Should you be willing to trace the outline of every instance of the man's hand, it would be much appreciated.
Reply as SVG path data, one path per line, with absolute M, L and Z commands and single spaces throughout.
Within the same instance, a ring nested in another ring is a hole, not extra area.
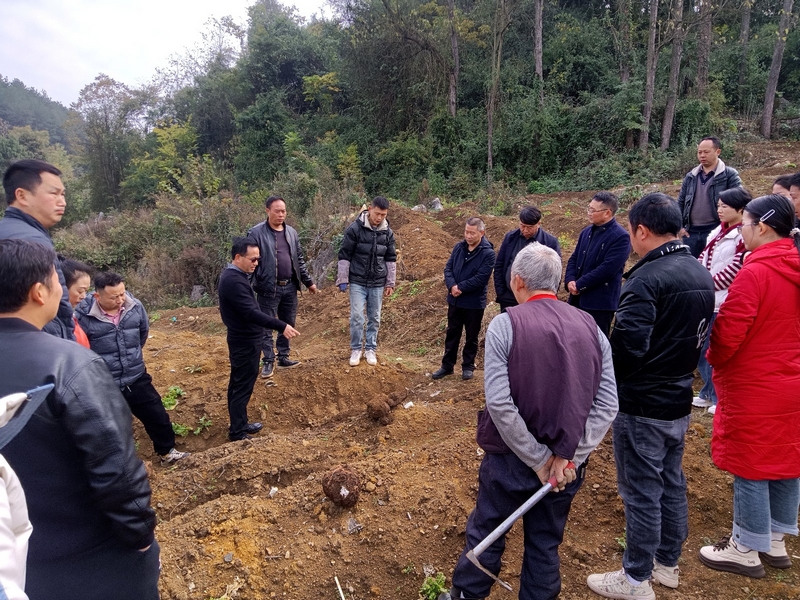
M 338 288 L 340 292 L 346 292 L 348 284 L 346 283 L 342 283 L 338 285 Z
M 579 292 L 575 281 L 572 281 L 567 284 L 568 291 L 573 295 L 579 295 Z
M 454 285 L 450 290 L 451 295 L 455 297 L 459 297 L 462 293 L 460 289 L 459 290 L 458 285 Z
M 312 284 L 309 288 L 308 286 L 308 290 L 311 294 L 315 294 L 318 293 L 318 289 L 316 285 L 314 284 Z
M 540 480 L 543 485 L 547 483 L 549 479 L 550 475 L 550 469 L 555 457 L 552 454 L 543 467 L 536 471 L 535 471 Z
M 285 338 L 290 339 L 300 335 L 299 331 L 298 331 L 293 327 L 292 326 L 287 324 L 287 325 L 283 332 L 282 333 Z
M 386 287 L 384 291 L 384 296 L 387 297 L 391 296 L 394 291 L 394 288 L 392 287 Z
M 557 492 L 564 490 L 567 485 L 576 479 L 576 468 L 566 468 L 570 461 L 567 459 L 555 456 L 550 466 L 550 478 L 554 477 L 556 478 L 557 486 L 552 489 Z
M 685 228 L 682 228 L 679 233 L 678 236 L 680 238 L 684 238 L 690 236 Z

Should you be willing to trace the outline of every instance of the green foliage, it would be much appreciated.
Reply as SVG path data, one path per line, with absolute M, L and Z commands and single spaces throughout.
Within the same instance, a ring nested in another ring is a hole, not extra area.
M 439 596 L 442 592 L 447 591 L 445 576 L 441 573 L 438 573 L 435 577 L 431 576 L 426 577 L 419 591 L 420 600 L 437 600 Z
M 28 126 L 34 130 L 47 132 L 53 144 L 59 144 L 65 147 L 70 147 L 65 125 L 69 112 L 63 105 L 50 99 L 45 93 L 25 86 L 23 82 L 18 79 L 10 80 L 0 74 L 0 120 L 5 121 L 10 127 L 23 127 Z
M 191 430 L 190 427 L 180 423 L 174 422 L 171 423 L 173 431 L 176 435 L 182 437 L 186 437 Z
M 170 386 L 167 393 L 162 398 L 162 404 L 166 410 L 170 410 L 174 409 L 177 405 L 179 398 L 183 397 L 186 393 L 178 386 Z
M 204 431 L 209 429 L 213 423 L 211 419 L 205 415 L 204 415 L 198 419 L 198 425 L 193 431 L 193 435 L 200 435 Z

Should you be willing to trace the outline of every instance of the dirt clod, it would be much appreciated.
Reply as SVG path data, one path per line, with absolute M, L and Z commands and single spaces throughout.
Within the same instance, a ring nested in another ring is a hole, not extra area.
M 343 465 L 339 465 L 327 473 L 322 478 L 322 485 L 325 496 L 337 505 L 345 507 L 353 507 L 357 502 L 360 494 L 361 484 L 361 478 L 359 474 L 349 467 Z
M 389 425 L 394 421 L 388 401 L 388 397 L 384 395 L 379 395 L 372 399 L 367 404 L 367 412 L 370 418 L 378 422 L 382 425 Z

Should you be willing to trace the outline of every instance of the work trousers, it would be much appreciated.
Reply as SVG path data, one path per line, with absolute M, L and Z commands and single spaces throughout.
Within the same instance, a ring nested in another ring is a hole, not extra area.
M 298 304 L 297 289 L 292 282 L 283 286 L 276 285 L 275 293 L 270 295 L 257 294 L 257 299 L 259 307 L 264 314 L 278 319 L 294 327 L 296 323 Z M 273 363 L 275 359 L 275 347 L 276 345 L 278 358 L 288 358 L 290 353 L 290 341 L 281 332 L 277 332 L 277 339 L 273 346 L 273 330 L 265 327 L 262 347 L 264 363 Z
M 445 348 L 441 366 L 449 371 L 453 370 L 457 360 L 462 331 L 465 330 L 465 342 L 462 354 L 462 370 L 475 370 L 475 359 L 478 349 L 478 339 L 485 309 L 476 309 L 462 308 L 448 305 L 448 321 L 445 340 Z
M 230 376 L 227 396 L 230 421 L 229 436 L 231 440 L 243 439 L 245 434 L 245 428 L 248 424 L 247 407 L 257 379 L 259 370 L 259 359 L 262 343 L 261 339 L 243 340 L 228 340 L 230 365 Z
M 133 415 L 141 421 L 153 444 L 155 452 L 160 455 L 166 455 L 175 445 L 175 437 L 170 418 L 165 409 L 160 395 L 153 385 L 151 376 L 146 372 L 133 383 L 121 389 L 122 393 L 130 408 Z

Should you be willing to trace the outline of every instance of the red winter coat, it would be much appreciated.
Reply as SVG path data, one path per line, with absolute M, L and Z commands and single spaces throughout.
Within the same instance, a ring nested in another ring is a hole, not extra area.
M 800 477 L 800 258 L 791 237 L 763 245 L 752 252 L 734 281 L 714 323 L 707 359 L 713 367 L 713 381 L 719 402 L 715 415 L 711 446 L 713 462 L 721 469 L 750 480 L 774 480 Z

